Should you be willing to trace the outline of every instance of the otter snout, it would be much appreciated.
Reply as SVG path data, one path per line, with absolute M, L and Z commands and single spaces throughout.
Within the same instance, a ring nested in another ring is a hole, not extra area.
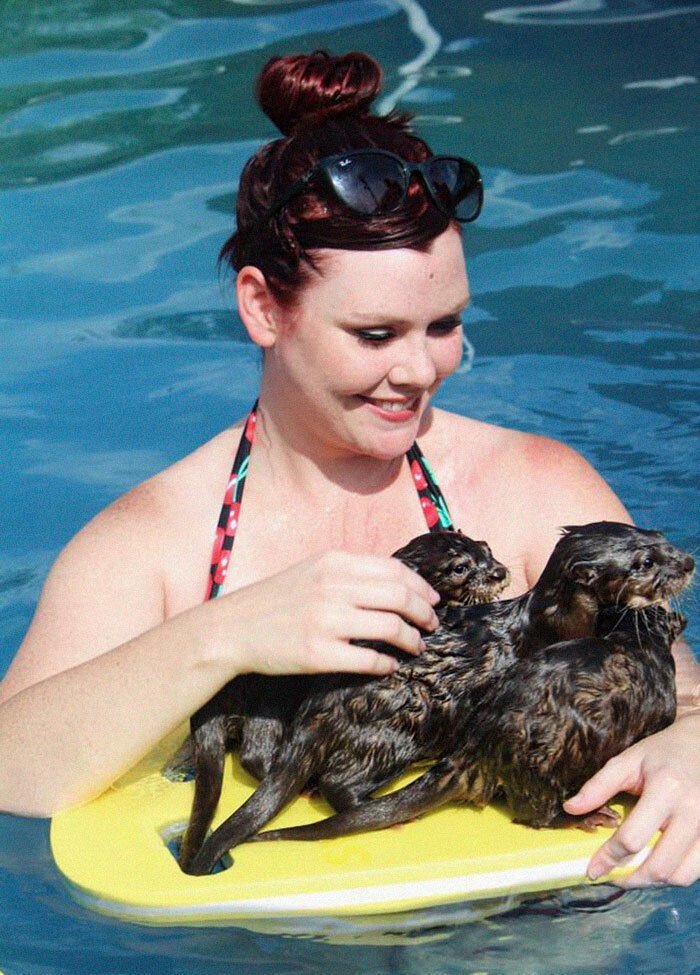
M 662 584 L 663 594 L 667 597 L 679 595 L 689 584 L 695 569 L 695 561 L 691 555 L 677 549 L 673 552 L 675 557 L 669 560 L 669 564 L 663 568 Z
M 693 573 L 695 569 L 695 562 L 692 556 L 688 554 L 685 554 L 682 560 L 681 567 L 681 571 L 685 573 L 690 577 Z
M 498 565 L 488 574 L 488 580 L 495 583 L 502 583 L 507 584 L 511 578 L 506 567 L 502 565 Z
M 474 574 L 472 585 L 472 595 L 478 596 L 482 601 L 494 602 L 510 582 L 510 574 L 507 568 L 500 563 L 494 561 L 490 565 L 480 567 Z

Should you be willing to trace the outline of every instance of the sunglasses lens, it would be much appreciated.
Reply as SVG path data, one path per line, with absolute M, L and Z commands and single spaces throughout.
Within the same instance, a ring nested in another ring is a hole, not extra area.
M 448 157 L 435 157 L 429 161 L 428 176 L 438 200 L 446 212 L 453 212 L 458 220 L 467 221 L 474 220 L 482 209 L 483 193 L 480 176 L 477 169 L 465 160 Z
M 362 153 L 354 156 L 350 154 L 346 157 L 335 161 L 326 170 L 337 195 L 347 206 L 356 212 L 369 215 L 389 212 L 397 208 L 403 200 L 407 188 L 403 170 L 396 160 L 380 153 Z

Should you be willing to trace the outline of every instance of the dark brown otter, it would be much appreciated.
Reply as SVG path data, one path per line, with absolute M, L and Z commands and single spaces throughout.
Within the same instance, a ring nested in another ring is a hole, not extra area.
M 605 522 L 565 530 L 536 586 L 523 596 L 502 603 L 445 610 L 442 628 L 425 639 L 427 650 L 418 658 L 403 659 L 396 674 L 377 680 L 331 677 L 319 679 L 318 689 L 304 701 L 269 773 L 251 798 L 206 840 L 199 851 L 186 859 L 182 868 L 193 873 L 207 873 L 224 852 L 253 835 L 315 776 L 320 790 L 339 812 L 362 804 L 379 788 L 416 761 L 456 755 L 473 714 L 489 697 L 490 688 L 497 688 L 504 672 L 552 643 L 598 636 L 598 615 L 603 607 L 639 607 L 668 599 L 683 588 L 693 568 L 692 559 L 669 544 L 660 534 L 620 524 Z
M 569 824 L 592 830 L 596 825 L 616 826 L 619 817 L 606 806 L 583 817 L 568 816 L 561 810 L 563 801 L 574 793 L 609 760 L 635 742 L 672 724 L 676 713 L 675 669 L 670 647 L 685 627 L 685 618 L 658 605 L 639 610 L 609 610 L 599 616 L 598 637 L 565 641 L 538 650 L 500 673 L 458 734 L 459 746 L 408 786 L 314 824 L 259 833 L 250 840 L 312 840 L 333 838 L 401 823 L 451 801 L 468 802 L 480 808 L 495 798 L 504 797 L 516 821 L 536 827 Z
M 304 676 L 272 677 L 247 675 L 230 682 L 193 716 L 191 721 L 193 762 L 195 774 L 195 793 L 189 826 L 183 841 L 180 860 L 184 869 L 204 840 L 221 793 L 225 752 L 238 748 L 241 765 L 256 777 L 262 779 L 269 773 L 285 733 L 304 698 L 320 688 L 316 679 Z M 418 536 L 393 555 L 423 575 L 442 597 L 437 613 L 443 613 L 454 607 L 464 606 L 495 599 L 508 582 L 508 570 L 495 560 L 488 545 L 471 539 L 459 532 L 441 531 Z M 398 655 L 398 651 L 382 644 L 381 650 Z M 345 682 L 351 678 L 333 678 Z

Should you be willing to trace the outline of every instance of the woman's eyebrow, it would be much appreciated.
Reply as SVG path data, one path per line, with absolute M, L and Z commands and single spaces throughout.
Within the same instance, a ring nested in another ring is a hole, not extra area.
M 351 326 L 361 326 L 366 327 L 370 325 L 375 326 L 405 326 L 411 324 L 408 320 L 387 315 L 383 316 L 380 314 L 368 312 L 368 313 L 357 312 L 341 318 L 341 323 Z
M 354 312 L 339 319 L 342 324 L 349 326 L 366 326 L 371 325 L 375 327 L 389 326 L 404 327 L 413 324 L 410 320 L 388 315 L 384 316 L 380 314 L 369 312 Z M 445 321 L 459 317 L 469 304 L 469 299 L 461 302 L 452 310 L 432 320 L 430 324 Z

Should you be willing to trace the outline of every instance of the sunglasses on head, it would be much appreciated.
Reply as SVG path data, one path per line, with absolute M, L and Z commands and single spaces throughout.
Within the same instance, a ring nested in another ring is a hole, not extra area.
M 408 162 L 390 151 L 369 148 L 356 150 L 323 158 L 294 183 L 284 195 L 261 217 L 261 223 L 277 215 L 295 195 L 302 191 L 315 176 L 322 176 L 340 201 L 352 212 L 368 217 L 389 214 L 401 207 L 406 198 L 411 180 L 415 174 L 419 175 L 434 204 L 441 212 L 461 222 L 471 222 L 479 216 L 483 202 L 483 184 L 478 168 L 466 159 L 455 156 L 435 156 L 421 163 Z

